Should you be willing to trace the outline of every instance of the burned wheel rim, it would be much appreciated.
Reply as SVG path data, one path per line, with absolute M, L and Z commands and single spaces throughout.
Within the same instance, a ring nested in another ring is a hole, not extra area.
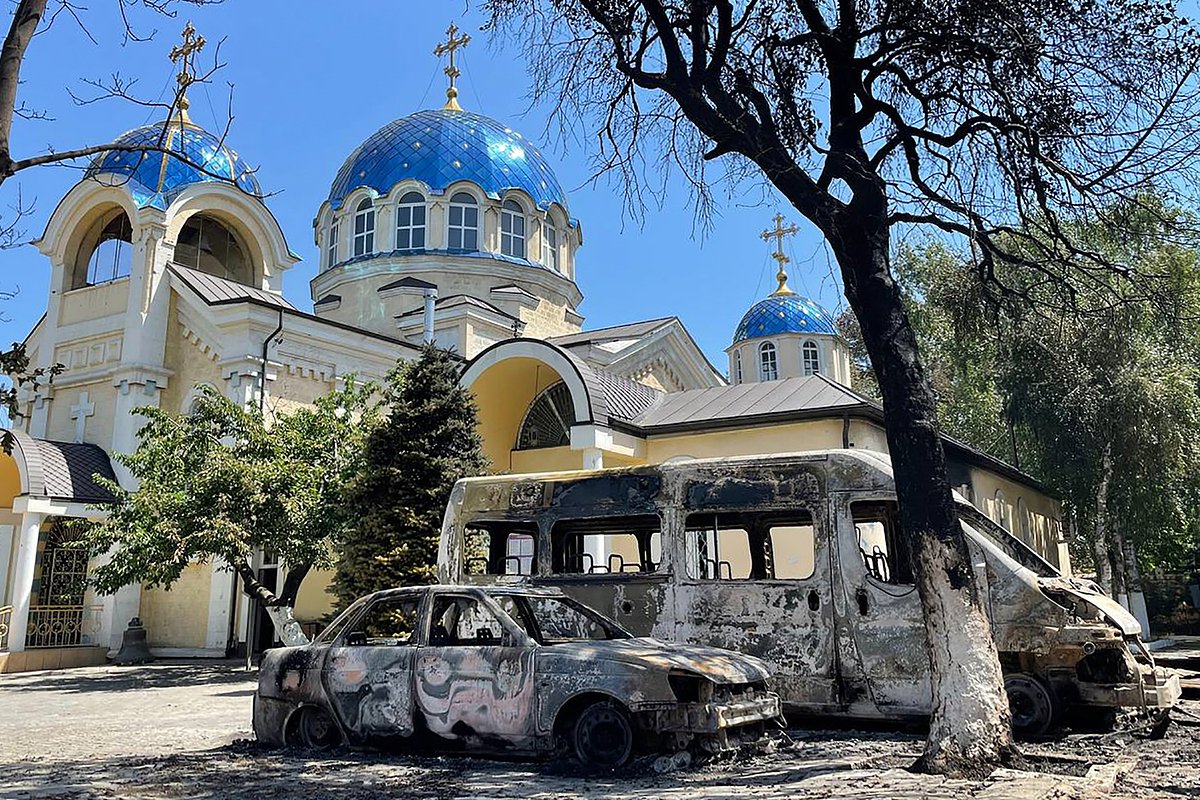
M 633 730 L 627 713 L 615 703 L 606 701 L 594 704 L 584 709 L 576 721 L 573 731 L 573 742 L 576 755 L 585 764 L 611 770 L 622 765 L 631 757 L 634 741 Z
M 301 710 L 301 716 L 299 726 L 300 737 L 305 746 L 317 749 L 328 749 L 341 743 L 341 734 L 332 718 L 323 710 L 312 707 L 307 707 Z
M 1008 696 L 1011 715 L 1013 732 L 1019 736 L 1037 736 L 1045 733 L 1054 722 L 1055 708 L 1052 695 L 1043 682 L 1030 675 L 1017 674 L 1005 677 L 1005 688 Z

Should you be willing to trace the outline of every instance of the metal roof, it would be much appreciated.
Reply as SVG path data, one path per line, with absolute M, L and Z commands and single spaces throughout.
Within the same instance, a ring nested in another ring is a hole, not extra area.
M 819 410 L 824 412 L 864 406 L 864 399 L 841 386 L 818 375 L 774 381 L 746 383 L 663 394 L 654 405 L 631 421 L 648 434 L 680 427 L 686 427 L 723 421 L 745 423 L 754 418 L 769 415 L 807 413 Z
M 567 347 L 583 344 L 624 339 L 638 339 L 678 319 L 672 316 L 597 329 L 562 336 L 552 337 L 548 341 L 560 346 Z
M 741 319 L 733 338 L 733 344 L 749 339 L 789 333 L 838 334 L 833 317 L 827 311 L 810 299 L 793 293 L 781 293 L 777 292 L 754 304 Z
M 333 208 L 339 208 L 348 194 L 358 187 L 367 187 L 385 195 L 400 181 L 410 179 L 418 180 L 435 193 L 442 192 L 459 180 L 474 182 L 490 196 L 498 197 L 509 188 L 520 189 L 528 194 L 541 209 L 553 203 L 566 209 L 566 196 L 548 163 L 536 145 L 511 128 L 493 119 L 469 112 L 440 109 L 421 111 L 393 121 L 370 136 L 350 154 L 333 181 L 328 199 Z
M 213 305 L 246 301 L 293 310 L 298 310 L 279 294 L 215 276 L 173 263 L 168 268 L 208 304 Z
M 25 489 L 30 496 L 43 497 L 59 500 L 92 504 L 112 502 L 115 498 L 110 491 L 97 483 L 94 476 L 98 475 L 116 483 L 116 476 L 108 455 L 101 447 L 86 443 L 69 443 L 38 439 L 20 431 L 12 431 L 15 443 L 13 456 L 23 458 L 28 485 Z
M 179 192 L 194 183 L 229 181 L 250 194 L 261 197 L 262 191 L 252 171 L 221 138 L 192 123 L 173 118 L 170 122 L 160 122 L 137 128 L 122 135 L 112 144 L 127 147 L 162 147 L 171 153 L 142 150 L 105 151 L 94 158 L 84 176 L 114 175 L 124 179 L 139 208 L 150 206 L 164 210 Z M 172 154 L 177 152 L 183 159 Z

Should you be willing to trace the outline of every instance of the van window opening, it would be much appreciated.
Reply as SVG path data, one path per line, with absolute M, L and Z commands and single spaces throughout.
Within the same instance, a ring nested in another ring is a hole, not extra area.
M 568 520 L 558 520 L 551 529 L 552 569 L 553 574 L 639 574 L 657 572 L 661 563 L 661 522 L 655 514 L 634 516 Z
M 685 540 L 685 565 L 688 578 L 705 580 L 803 580 L 812 577 L 815 570 L 815 534 L 811 514 L 804 511 L 794 512 L 694 514 L 687 517 Z
M 530 576 L 535 574 L 537 529 L 532 523 L 504 521 L 500 522 L 478 521 L 470 524 L 464 529 L 462 562 L 464 575 L 519 575 Z
M 879 582 L 897 585 L 912 585 L 914 581 L 912 569 L 910 544 L 901 532 L 897 504 L 893 501 L 851 502 L 851 510 L 859 551 L 868 575 Z

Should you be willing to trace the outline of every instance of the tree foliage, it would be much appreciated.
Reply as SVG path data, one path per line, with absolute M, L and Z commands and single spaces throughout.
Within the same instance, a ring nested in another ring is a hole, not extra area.
M 219 557 L 241 577 L 246 591 L 270 606 L 293 607 L 300 583 L 312 567 L 329 567 L 354 515 L 343 494 L 349 477 L 360 472 L 364 437 L 374 420 L 373 385 L 357 386 L 352 379 L 345 388 L 320 398 L 313 407 L 278 413 L 268 427 L 257 410 L 242 408 L 210 387 L 202 387 L 188 414 L 175 415 L 153 406 L 136 409 L 145 418 L 134 453 L 113 456 L 139 484 L 132 492 L 107 482 L 116 499 L 107 518 L 87 529 L 86 542 L 102 562 L 91 576 L 98 590 L 109 594 L 132 582 L 169 588 L 190 564 Z M 277 594 L 259 583 L 252 564 L 256 554 L 265 551 L 274 552 L 289 570 L 283 587 Z
M 386 415 L 367 437 L 361 469 L 348 488 L 348 500 L 358 515 L 355 529 L 342 546 L 332 587 L 342 608 L 365 594 L 401 585 L 434 582 L 441 523 L 453 484 L 460 478 L 480 474 L 486 467 L 473 396 L 458 383 L 459 362 L 452 354 L 428 344 L 416 360 L 399 363 L 389 374 L 385 391 Z

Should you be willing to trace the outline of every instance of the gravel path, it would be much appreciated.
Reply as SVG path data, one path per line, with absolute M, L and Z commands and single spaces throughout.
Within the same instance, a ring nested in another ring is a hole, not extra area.
M 969 798 L 1016 800 L 1119 797 L 1141 800 L 1200 796 L 1200 727 L 1173 724 L 1163 740 L 1151 741 L 1129 735 L 1072 737 L 1025 748 L 1038 772 L 999 771 L 986 781 L 959 781 L 910 774 L 904 769 L 920 751 L 920 736 L 896 732 L 798 731 L 774 754 L 717 762 L 660 775 L 645 761 L 619 777 L 580 778 L 565 764 L 342 752 L 332 755 L 263 750 L 249 740 L 254 678 L 231 663 L 160 664 L 130 669 L 109 667 L 0 677 L 0 798 L 217 798 L 252 796 L 257 800 L 337 797 L 343 800 L 430 798 L 627 798 L 641 800 L 697 800 L 701 798 Z M 1200 703 L 1192 701 L 1186 709 L 1200 715 Z

